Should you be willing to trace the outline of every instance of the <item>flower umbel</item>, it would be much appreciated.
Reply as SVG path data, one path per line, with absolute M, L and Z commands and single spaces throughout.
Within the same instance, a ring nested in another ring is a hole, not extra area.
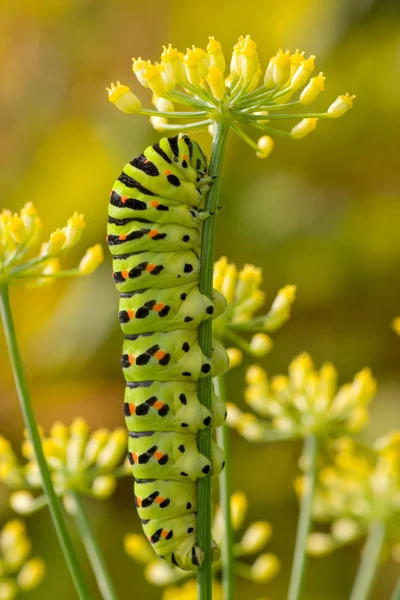
M 65 497 L 71 491 L 102 499 L 107 498 L 114 492 L 118 477 L 129 474 L 128 466 L 124 462 L 126 451 L 127 435 L 125 429 L 119 428 L 112 431 L 101 429 L 91 432 L 87 423 L 81 418 L 76 418 L 69 427 L 60 422 L 54 423 L 47 438 L 42 432 L 42 447 L 48 464 L 55 489 L 60 496 Z M 44 506 L 46 501 L 44 496 L 35 497 L 34 492 L 41 488 L 41 479 L 37 464 L 34 459 L 32 446 L 29 440 L 25 439 L 22 444 L 22 453 L 27 460 L 26 464 L 20 464 L 8 441 L 0 437 L 0 449 L 4 446 L 4 452 L 0 466 L 0 480 L 13 490 L 18 490 L 11 493 L 10 502 L 13 509 L 20 514 L 28 514 Z
M 265 294 L 260 288 L 263 280 L 261 269 L 247 263 L 239 272 L 235 264 L 228 262 L 226 257 L 222 257 L 214 265 L 214 276 L 213 283 L 214 287 L 225 296 L 228 306 L 226 311 L 214 321 L 214 335 L 234 346 L 227 350 L 229 355 L 231 368 L 240 364 L 243 351 L 254 357 L 262 357 L 272 350 L 273 342 L 268 334 L 275 331 L 285 324 L 290 317 L 291 306 L 295 298 L 296 287 L 292 285 L 287 285 L 279 291 L 269 311 L 265 315 L 255 316 L 264 304 Z M 239 334 L 252 333 L 253 335 L 249 342 Z
M 88 249 L 78 268 L 65 270 L 61 269 L 60 258 L 64 255 L 79 242 L 85 225 L 84 215 L 75 212 L 62 229 L 58 229 L 51 234 L 47 242 L 42 243 L 39 253 L 35 256 L 42 233 L 43 224 L 33 204 L 29 201 L 21 210 L 19 214 L 13 214 L 8 210 L 3 210 L 0 214 L 0 282 L 5 282 L 11 284 L 27 284 L 37 286 L 49 285 L 56 279 L 84 275 L 93 272 L 103 260 L 102 247 L 98 244 Z
M 289 375 L 278 375 L 269 380 L 267 374 L 262 368 L 255 365 L 249 368 L 246 375 L 245 401 L 258 415 L 242 413 L 236 406 L 228 405 L 228 423 L 246 438 L 252 441 L 265 441 L 270 439 L 271 429 L 287 437 L 304 437 L 310 434 L 338 437 L 340 435 L 357 433 L 368 423 L 368 406 L 376 393 L 376 383 L 368 369 L 364 369 L 355 375 L 353 382 L 337 388 L 337 371 L 330 362 L 322 366 L 317 372 L 309 355 L 304 353 L 293 360 L 289 367 Z
M 20 520 L 15 519 L 7 522 L 0 532 L 0 596 L 1 600 L 13 600 L 21 592 L 25 592 L 33 589 L 40 585 L 44 578 L 45 574 L 45 565 L 43 560 L 39 558 L 29 558 L 31 553 L 31 542 L 27 534 L 24 523 Z
M 313 532 L 308 539 L 308 552 L 315 555 L 322 555 L 356 540 L 365 535 L 372 523 L 381 522 L 386 523 L 386 542 L 392 549 L 393 559 L 400 562 L 398 551 L 400 544 L 400 431 L 393 431 L 376 440 L 372 448 L 358 446 L 354 440 L 348 437 L 340 438 L 334 443 L 330 456 L 326 456 L 324 463 L 319 473 L 313 512 L 315 521 L 330 522 L 330 533 Z
M 217 121 L 226 121 L 235 133 L 253 149 L 259 158 L 267 158 L 273 149 L 273 137 L 288 136 L 298 140 L 314 130 L 319 118 L 337 118 L 352 108 L 354 96 L 340 95 L 325 112 L 302 114 L 295 110 L 313 103 L 324 89 L 325 78 L 322 72 L 311 78 L 315 68 L 315 55 L 307 57 L 298 49 L 294 52 L 279 50 L 270 60 L 264 74 L 258 56 L 256 43 L 248 35 L 239 39 L 232 52 L 229 75 L 225 75 L 226 61 L 220 43 L 210 36 L 206 50 L 193 46 L 182 53 L 171 45 L 162 47 L 161 62 L 154 64 L 141 58 L 133 59 L 133 70 L 140 84 L 153 92 L 153 103 L 157 110 L 142 108 L 141 102 L 129 87 L 118 82 L 107 88 L 109 100 L 123 112 L 130 114 L 134 113 L 150 116 L 154 128 L 158 131 L 168 131 L 172 129 L 189 130 L 208 127 Z M 283 119 L 301 121 L 286 131 L 272 126 L 273 122 Z M 246 134 L 242 127 L 251 126 L 264 133 L 258 140 L 254 140 Z M 187 111 L 175 111 L 174 102 L 186 107 Z M 168 109 L 156 99 L 166 99 L 170 104 Z M 191 120 L 186 124 L 168 122 L 171 120 Z

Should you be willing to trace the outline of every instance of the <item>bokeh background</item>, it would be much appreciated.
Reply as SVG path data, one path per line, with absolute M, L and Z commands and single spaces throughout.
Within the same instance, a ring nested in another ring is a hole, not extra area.
M 318 363 L 332 359 L 345 382 L 361 367 L 369 365 L 380 383 L 367 436 L 371 439 L 400 422 L 400 341 L 390 328 L 390 320 L 400 312 L 400 201 L 399 197 L 400 121 L 400 6 L 397 0 L 316 0 L 197 2 L 109 0 L 2 0 L 0 7 L 0 101 L 1 140 L 0 149 L 2 206 L 17 210 L 27 201 L 33 201 L 45 219 L 46 234 L 63 224 L 75 209 L 84 212 L 88 222 L 83 241 L 70 260 L 77 262 L 86 246 L 104 240 L 109 189 L 124 163 L 160 137 L 144 117 L 125 116 L 108 103 L 104 87 L 117 78 L 131 85 L 149 103 L 148 91 L 137 88 L 131 69 L 131 55 L 157 59 L 162 44 L 170 42 L 182 49 L 192 44 L 206 46 L 208 34 L 223 42 L 227 55 L 239 35 L 250 33 L 257 42 L 264 66 L 280 46 L 317 54 L 317 68 L 327 74 L 326 89 L 319 104 L 323 108 L 345 91 L 358 95 L 353 111 L 338 121 L 321 121 L 315 134 L 299 142 L 280 138 L 270 159 L 261 162 L 232 134 L 224 168 L 216 257 L 225 254 L 240 267 L 247 262 L 262 266 L 269 299 L 287 282 L 299 286 L 292 319 L 276 337 L 274 351 L 263 362 L 269 373 L 283 372 L 294 355 L 307 349 Z M 75 415 L 83 415 L 93 427 L 121 425 L 123 383 L 119 360 L 122 337 L 116 317 L 117 303 L 109 257 L 95 275 L 80 281 L 60 282 L 51 289 L 14 291 L 12 298 L 19 337 L 39 422 L 47 428 L 56 418 L 69 423 Z M 300 447 L 287 443 L 255 448 L 233 434 L 234 488 L 248 492 L 252 520 L 266 518 L 274 524 L 274 536 L 268 547 L 284 561 L 281 574 L 267 586 L 239 582 L 238 598 L 285 599 L 297 516 L 297 501 L 292 487 Z M 123 534 L 140 530 L 131 495 L 132 481 L 125 479 L 109 502 L 88 502 L 92 523 L 99 537 L 122 598 L 160 598 L 160 591 L 146 583 L 141 569 L 122 552 Z M 354 576 L 360 548 L 353 547 L 322 560 L 311 559 L 306 600 L 345 600 Z M 76 597 L 45 510 L 27 520 L 37 553 L 46 559 L 50 570 L 46 583 L 31 596 L 32 600 L 54 598 L 64 600 Z M 0 431 L 18 445 L 23 428 L 3 338 L 0 342 Z M 373 600 L 388 599 L 396 577 L 396 567 L 390 563 L 383 568 Z M 230 377 L 230 400 L 242 404 L 243 369 Z M 0 522 L 10 516 L 5 489 L 0 489 Z M 196 138 L 208 152 L 211 141 L 207 133 L 196 133 Z

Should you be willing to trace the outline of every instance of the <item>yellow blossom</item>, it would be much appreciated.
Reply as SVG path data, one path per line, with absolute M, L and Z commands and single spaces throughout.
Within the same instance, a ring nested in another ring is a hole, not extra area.
M 300 101 L 303 105 L 307 105 L 313 102 L 324 89 L 324 84 L 325 78 L 322 72 L 317 76 L 312 78 L 306 87 L 305 87 L 300 95 Z
M 128 86 L 121 84 L 119 81 L 115 84 L 111 83 L 110 88 L 107 88 L 109 101 L 116 105 L 121 111 L 127 114 L 133 114 L 138 112 L 142 107 L 142 105 L 138 97 L 132 92 Z
M 292 128 L 291 133 L 291 137 L 294 139 L 300 139 L 308 135 L 316 129 L 317 121 L 318 123 L 318 118 L 305 118 Z
M 355 95 L 350 96 L 349 93 L 345 95 L 341 95 L 328 107 L 327 114 L 332 118 L 336 118 L 340 117 L 353 107 L 353 100 L 355 99 Z
M 86 275 L 94 272 L 103 261 L 104 257 L 102 248 L 100 244 L 96 244 L 96 245 L 88 249 L 86 253 L 82 259 L 79 265 L 79 270 L 82 274 Z
M 277 54 L 274 61 L 273 68 L 273 79 L 276 86 L 280 87 L 284 85 L 288 81 L 290 74 L 290 68 L 291 64 L 290 51 L 282 52 L 284 51 L 280 49 Z
M 274 147 L 274 141 L 272 137 L 267 135 L 265 135 L 258 139 L 257 146 L 258 148 L 257 157 L 262 158 L 267 158 L 271 153 Z

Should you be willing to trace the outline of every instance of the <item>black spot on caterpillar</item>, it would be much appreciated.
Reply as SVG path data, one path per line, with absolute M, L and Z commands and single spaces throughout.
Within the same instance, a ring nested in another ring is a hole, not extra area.
M 124 413 L 129 433 L 129 460 L 135 480 L 135 500 L 144 531 L 159 556 L 182 569 L 191 570 L 198 568 L 203 560 L 203 553 L 197 544 L 196 480 L 212 473 L 210 460 L 198 452 L 196 437 L 199 429 L 221 425 L 226 410 L 214 396 L 213 415 L 199 402 L 197 381 L 204 376 L 215 376 L 226 370 L 228 362 L 225 350 L 214 339 L 212 359 L 203 356 L 198 343 L 198 328 L 202 320 L 219 317 L 225 307 L 224 299 L 215 291 L 212 301 L 199 292 L 199 266 L 201 223 L 199 216 L 204 209 L 204 199 L 211 183 L 207 175 L 207 160 L 198 144 L 183 134 L 155 143 L 127 164 L 114 184 L 110 199 L 107 230 L 109 247 L 113 257 L 113 278 L 120 295 L 119 320 L 124 333 L 124 347 L 121 361 L 126 382 L 124 406 Z M 213 445 L 213 472 L 218 473 L 222 469 L 223 458 L 219 449 Z

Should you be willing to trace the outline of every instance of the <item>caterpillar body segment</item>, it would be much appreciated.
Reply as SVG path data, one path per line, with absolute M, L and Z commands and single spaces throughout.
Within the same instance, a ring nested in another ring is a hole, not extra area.
M 197 434 L 200 429 L 222 425 L 226 415 L 225 406 L 214 393 L 211 412 L 200 403 L 198 395 L 198 382 L 201 377 L 221 375 L 228 367 L 226 350 L 214 338 L 211 358 L 204 356 L 198 341 L 198 329 L 201 321 L 218 317 L 224 312 L 226 304 L 224 297 L 214 289 L 212 300 L 199 292 L 200 244 L 201 224 L 210 215 L 204 209 L 204 197 L 211 183 L 207 173 L 207 161 L 199 146 L 187 136 L 181 135 L 162 139 L 126 165 L 113 187 L 110 198 L 107 237 L 113 260 L 113 279 L 120 294 L 119 319 L 125 338 L 121 363 L 126 383 L 124 402 L 124 412 L 129 434 L 129 459 L 135 479 L 135 499 L 145 533 L 159 556 L 187 571 L 198 568 L 204 559 L 203 552 L 197 544 L 196 480 L 222 470 L 224 463 L 223 453 L 213 441 L 211 461 L 197 450 Z M 213 561 L 219 557 L 219 550 L 213 542 Z

